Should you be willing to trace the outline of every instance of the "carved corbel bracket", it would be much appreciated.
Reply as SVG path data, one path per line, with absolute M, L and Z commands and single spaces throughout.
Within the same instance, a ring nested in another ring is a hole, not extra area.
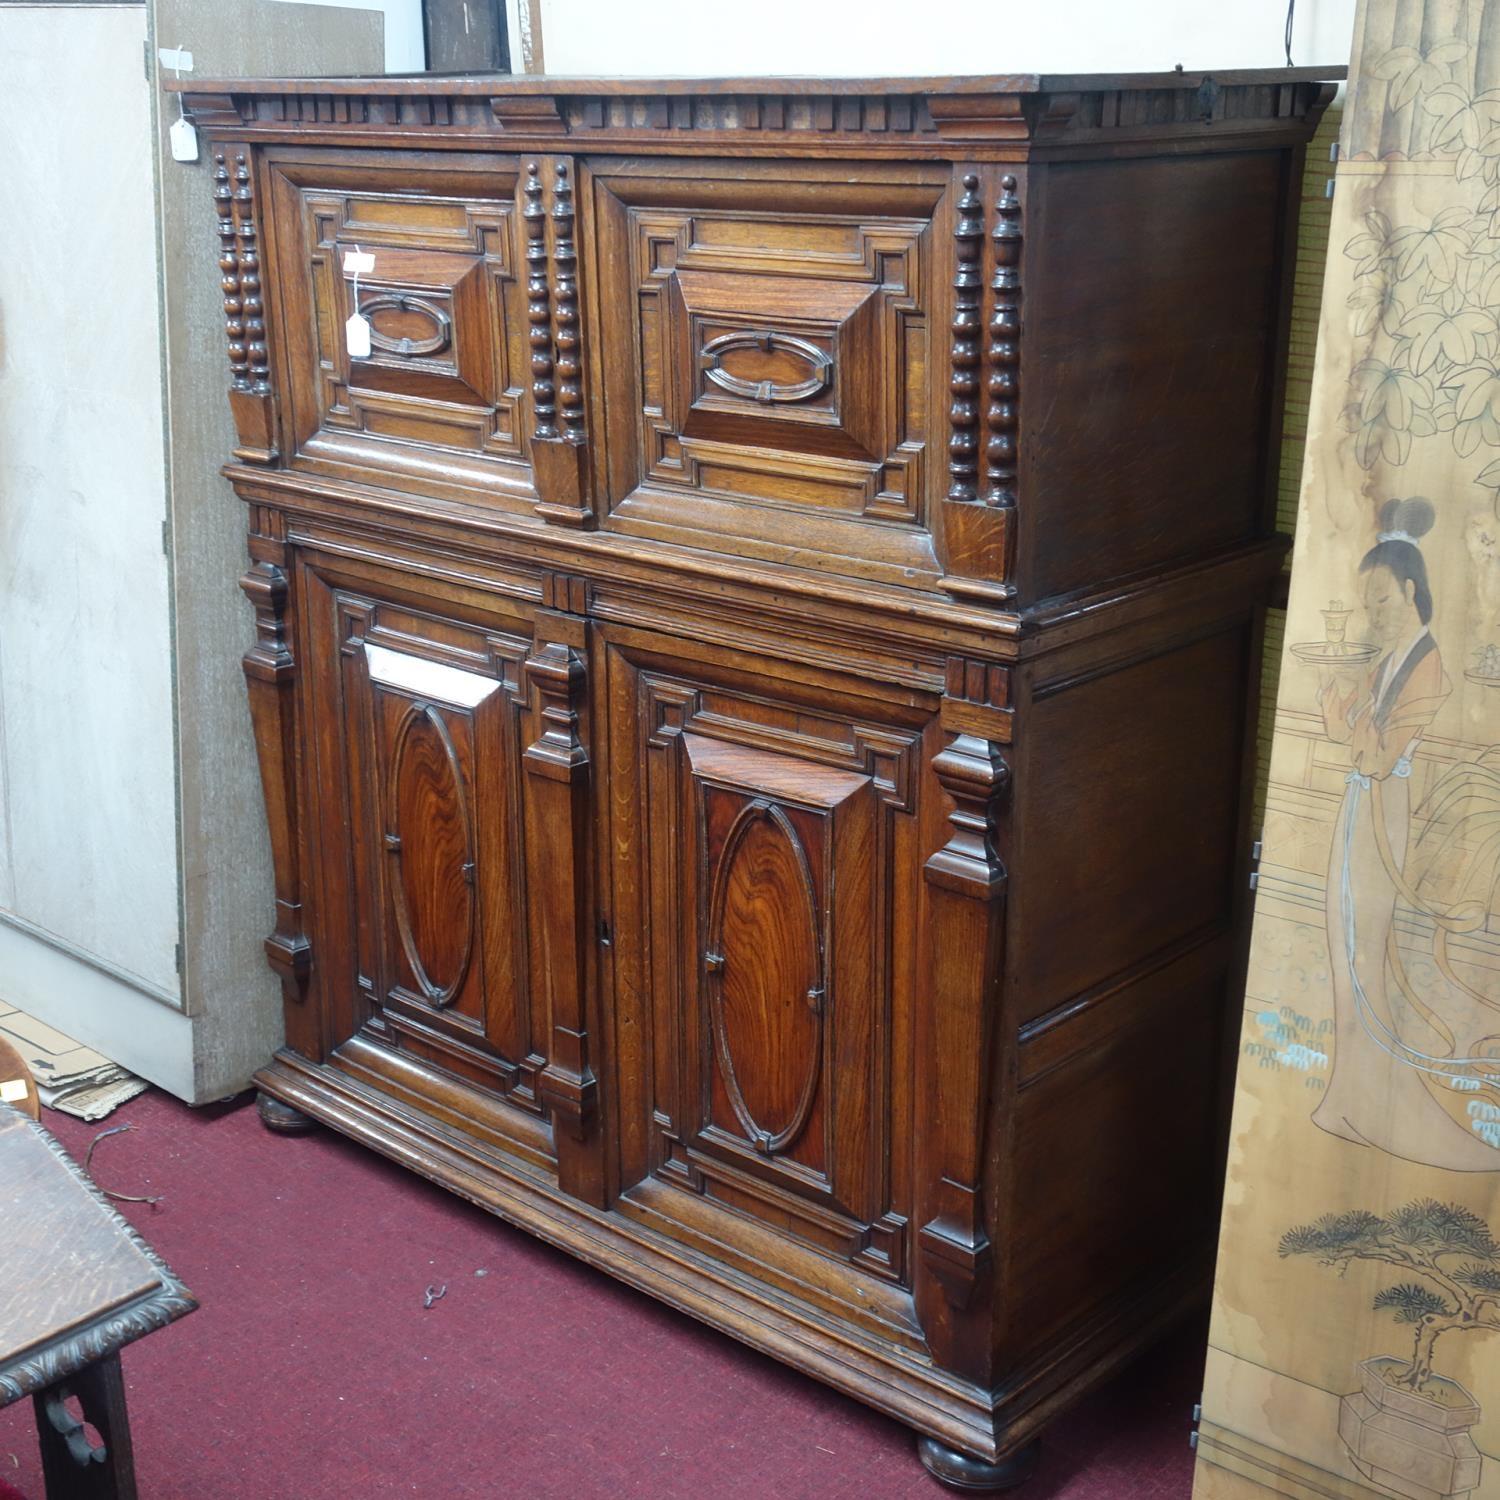
M 271 840 L 277 923 L 265 942 L 266 958 L 281 981 L 284 999 L 290 1008 L 303 1005 L 312 965 L 312 950 L 304 930 L 298 820 L 297 741 L 294 694 L 296 666 L 289 642 L 289 586 L 278 541 L 254 535 L 251 539 L 252 565 L 239 583 L 255 611 L 256 642 L 242 659 Z
M 1025 117 L 1022 97 L 1015 94 L 977 93 L 973 94 L 930 94 L 927 99 L 929 113 L 936 131 L 942 138 L 989 142 L 1025 142 L 1029 137 L 1030 127 Z
M 959 177 L 954 233 L 955 263 L 950 379 L 948 488 L 943 501 L 944 590 L 956 596 L 1005 607 L 1017 594 L 1012 579 L 1020 448 L 1022 201 L 1023 168 L 970 169 Z
M 1008 677 L 1003 668 L 957 660 L 949 666 L 950 695 L 944 702 L 944 721 L 965 725 L 933 759 L 932 770 L 950 802 L 948 839 L 926 862 L 924 874 L 931 911 L 930 1047 L 934 1065 L 945 1081 L 945 1106 L 933 1122 L 924 1153 L 934 1209 L 917 1234 L 923 1262 L 955 1309 L 967 1308 L 993 1268 L 983 1191 L 988 1061 L 994 1032 L 993 1013 L 1001 977 L 1007 873 L 998 850 L 998 819 L 1011 780 L 1001 748 L 1000 731 L 1008 739 Z M 974 732 L 988 723 L 997 734 L 993 738 Z
M 579 528 L 593 526 L 595 517 L 590 503 L 588 449 L 583 403 L 583 361 L 577 274 L 576 209 L 568 161 L 528 163 L 523 191 L 528 271 L 528 315 L 532 378 L 532 424 L 530 447 L 538 513 L 547 520 Z M 542 177 L 550 165 L 552 183 L 549 208 Z
M 248 463 L 271 464 L 278 456 L 274 402 L 271 384 L 250 147 L 227 145 L 214 152 L 213 190 L 218 219 L 219 261 L 231 381 L 228 395 L 238 437 L 235 456 Z
M 501 129 L 531 136 L 544 135 L 567 135 L 569 126 L 560 110 L 557 97 L 548 95 L 534 95 L 518 96 L 494 96 L 490 102 L 492 116 Z
M 1023 106 L 1032 139 L 1036 141 L 1046 141 L 1066 134 L 1073 125 L 1084 96 L 1077 93 L 1030 95 Z
M 992 902 L 1003 889 L 1006 873 L 994 848 L 996 810 L 999 799 L 1008 786 L 1010 772 L 997 743 L 962 731 L 934 758 L 933 769 L 955 806 L 948 816 L 951 830 L 948 842 L 930 857 L 925 867 L 927 881 L 975 901 Z
M 589 969 L 588 806 L 590 759 L 581 731 L 587 690 L 585 661 L 586 623 L 577 617 L 544 611 L 538 615 L 536 640 L 524 667 L 536 736 L 524 753 L 531 931 L 536 935 L 532 948 L 532 983 L 550 1018 L 549 1057 L 539 1080 L 539 1093 L 552 1112 L 560 1182 L 564 1189 L 591 1202 L 601 1202 L 602 1178 L 591 1144 L 598 1111 L 598 1083 L 591 1064 L 586 995 Z

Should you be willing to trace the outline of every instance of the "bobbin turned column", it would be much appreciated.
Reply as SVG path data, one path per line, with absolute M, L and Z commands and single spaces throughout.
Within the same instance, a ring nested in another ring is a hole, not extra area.
M 567 158 L 548 158 L 527 163 L 523 195 L 526 240 L 529 340 L 531 350 L 533 427 L 529 439 L 538 514 L 551 523 L 582 529 L 594 525 L 590 480 L 589 452 L 583 404 L 583 354 L 580 323 L 576 215 L 572 165 Z M 549 211 L 543 178 L 551 175 Z
M 1014 572 L 1020 457 L 1020 417 L 1022 213 L 1026 169 L 977 166 L 956 175 L 953 239 L 953 311 L 949 352 L 948 479 L 942 501 L 944 590 L 960 599 L 1008 608 L 1016 598 Z
M 248 463 L 270 465 L 278 459 L 277 422 L 271 382 L 260 252 L 259 216 L 250 146 L 229 143 L 214 152 L 213 194 L 218 217 L 219 261 L 231 382 L 228 394 L 238 439 L 234 457 Z

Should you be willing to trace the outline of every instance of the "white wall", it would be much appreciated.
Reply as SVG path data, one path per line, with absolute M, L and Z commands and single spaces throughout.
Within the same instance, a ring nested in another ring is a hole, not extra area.
M 0 4 L 0 142 L 0 367 L 0 748 L 3 752 L 6 842 L 0 849 L 0 921 L 44 934 L 168 1004 L 177 1004 L 178 909 L 168 574 L 162 534 L 165 506 L 150 88 L 142 70 L 147 15 L 139 6 L 41 6 Z
M 208 161 L 184 166 L 160 151 L 158 133 L 176 114 L 169 101 L 157 120 L 144 48 L 164 44 L 192 50 L 201 74 L 379 71 L 390 17 L 401 19 L 408 64 L 418 0 L 312 5 L 252 0 L 151 0 L 150 5 L 0 2 L 0 995 L 184 1098 L 204 1101 L 237 1090 L 280 1042 L 280 996 L 260 944 L 275 919 L 264 820 L 238 660 L 254 631 L 235 581 L 244 566 L 244 508 L 217 473 L 233 444 L 217 240 Z
M 1286 0 L 916 0 L 755 0 L 755 4 L 703 0 L 541 0 L 546 70 L 553 74 L 735 74 L 849 75 L 1168 70 L 1180 62 L 1188 71 L 1282 64 Z M 1356 0 L 1298 0 L 1292 57 L 1297 64 L 1340 64 L 1348 59 Z

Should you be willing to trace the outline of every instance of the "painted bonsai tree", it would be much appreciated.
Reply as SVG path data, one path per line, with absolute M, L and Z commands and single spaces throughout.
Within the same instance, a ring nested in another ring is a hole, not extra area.
M 1432 1378 L 1435 1344 L 1447 1333 L 1463 1330 L 1500 1330 L 1500 1245 L 1484 1220 L 1462 1206 L 1428 1199 L 1411 1202 L 1383 1217 L 1358 1209 L 1290 1229 L 1280 1241 L 1280 1256 L 1306 1255 L 1343 1273 L 1353 1260 L 1381 1261 L 1400 1269 L 1409 1277 L 1377 1293 L 1373 1308 L 1392 1311 L 1397 1322 L 1415 1326 L 1414 1346 L 1410 1363 L 1395 1374 L 1395 1383 L 1420 1393 Z

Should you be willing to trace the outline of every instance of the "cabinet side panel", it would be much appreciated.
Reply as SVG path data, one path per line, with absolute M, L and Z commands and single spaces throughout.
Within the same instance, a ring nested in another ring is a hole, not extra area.
M 1282 270 L 1288 152 L 1281 150 L 1165 159 L 1053 164 L 1032 178 L 1045 184 L 1044 231 L 1028 244 L 1022 492 L 1033 498 L 1023 509 L 1024 590 L 1033 599 L 1064 593 L 1223 547 L 1266 530 L 1274 372 L 1281 336 Z
M 1018 816 L 1024 819 L 1023 874 L 1013 885 L 1012 973 L 1018 986 L 1018 1018 L 1025 1024 L 1117 977 L 1131 965 L 1196 935 L 1227 929 L 1232 913 L 1232 884 L 1250 621 L 1130 664 L 1039 688 L 1021 729 L 1028 747 L 1025 774 L 1017 777 Z
M 1130 1296 L 1188 1293 L 1192 1277 L 1207 1271 L 1215 1188 L 1225 984 L 1234 960 L 1234 920 L 1246 695 L 1255 634 L 1249 610 L 1188 637 L 1140 645 L 1130 660 L 1099 660 L 1100 646 L 1090 648 L 1089 665 L 1067 669 L 1038 686 L 1018 729 L 1026 748 L 1015 778 L 1018 847 L 1011 896 L 1008 1026 L 1016 1051 L 1008 1178 L 998 1225 L 1026 1224 L 1006 1245 L 1012 1292 L 1002 1318 L 1012 1353 L 1034 1350 L 1122 1311 Z
M 1088 1039 L 1064 1062 L 1041 1074 L 1028 1073 L 1014 1110 L 1015 1215 L 1024 1214 L 1025 1231 L 1012 1246 L 1010 1298 L 1002 1315 L 1011 1357 L 1066 1344 L 1066 1337 L 1123 1316 L 1127 1327 L 1137 1322 L 1126 1306 L 1138 1297 L 1166 1303 L 1207 1292 L 1218 1182 L 1217 1113 L 1223 974 L 1189 971 L 1119 998 L 1134 1013 L 1106 1037 Z

